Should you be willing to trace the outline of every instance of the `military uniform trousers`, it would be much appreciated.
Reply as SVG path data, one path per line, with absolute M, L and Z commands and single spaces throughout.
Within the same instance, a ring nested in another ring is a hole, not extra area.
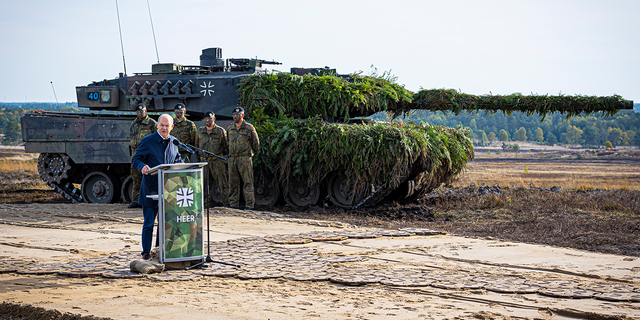
M 223 206 L 228 207 L 229 205 L 229 193 L 228 174 L 227 165 L 224 161 L 220 159 L 210 160 L 207 167 L 211 179 L 210 184 L 212 187 L 214 182 L 218 188 Z M 213 189 L 210 190 L 213 192 Z
M 240 187 L 241 182 L 244 183 L 244 187 L 245 207 L 254 208 L 255 201 L 252 157 L 251 156 L 231 157 L 228 158 L 229 176 L 229 196 L 230 206 L 235 207 L 239 207 Z
M 132 167 L 131 166 L 132 187 L 132 196 L 131 201 L 134 202 L 138 202 L 138 201 L 142 179 L 142 174 L 141 172 L 136 170 Z

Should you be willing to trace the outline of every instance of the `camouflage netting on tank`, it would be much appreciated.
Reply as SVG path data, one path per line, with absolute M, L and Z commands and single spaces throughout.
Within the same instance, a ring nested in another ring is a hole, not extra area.
M 519 111 L 532 115 L 537 113 L 543 117 L 550 113 L 558 112 L 565 113 L 568 118 L 583 113 L 589 114 L 602 111 L 607 117 L 615 114 L 619 109 L 632 107 L 630 102 L 617 95 L 605 97 L 589 96 L 569 96 L 561 95 L 557 96 L 537 95 L 531 95 L 527 96 L 519 94 L 505 95 L 489 95 L 479 96 L 461 93 L 451 89 L 432 89 L 430 90 L 421 90 L 413 95 L 413 103 L 402 105 L 402 110 L 395 110 L 396 113 L 405 113 L 417 109 L 424 109 L 434 111 L 451 111 L 458 115 L 461 111 L 486 111 L 494 113 L 499 111 L 509 115 L 514 111 Z
M 282 114 L 296 118 L 310 118 L 318 115 L 325 119 L 347 120 L 355 114 L 362 115 L 369 115 L 382 111 L 401 109 L 401 105 L 410 103 L 412 99 L 412 92 L 397 84 L 380 77 L 362 76 L 353 75 L 349 80 L 333 75 L 316 76 L 312 75 L 299 76 L 286 73 L 255 75 L 248 77 L 239 84 L 240 99 L 239 104 L 246 107 L 250 113 L 251 109 L 262 106 L 261 101 L 252 98 L 266 98 L 265 114 L 272 116 Z
M 293 181 L 305 181 L 310 185 L 320 182 L 330 174 L 337 172 L 344 173 L 350 181 L 350 189 L 356 193 L 372 186 L 392 190 L 406 182 L 411 184 L 412 196 L 423 194 L 449 181 L 464 169 L 467 163 L 473 156 L 473 146 L 465 130 L 431 126 L 392 124 L 356 125 L 330 124 L 324 121 L 346 121 L 353 117 L 368 116 L 378 112 L 386 112 L 396 117 L 416 110 L 451 111 L 457 114 L 463 111 L 476 112 L 482 110 L 490 113 L 499 111 L 508 114 L 517 111 L 544 115 L 555 112 L 566 113 L 568 117 L 583 113 L 603 112 L 609 116 L 623 108 L 629 108 L 632 103 L 616 95 L 608 97 L 570 96 L 525 96 L 520 94 L 476 96 L 445 89 L 422 90 L 414 93 L 395 83 L 395 79 L 385 74 L 381 76 L 293 75 L 286 73 L 273 73 L 248 76 L 238 85 L 239 101 L 256 125 L 263 147 L 255 159 L 258 176 L 273 175 L 286 187 Z M 309 119 L 305 120 L 273 120 L 286 118 Z
M 416 179 L 424 191 L 429 191 L 443 183 L 445 183 L 464 170 L 467 162 L 473 158 L 473 146 L 466 129 L 457 129 L 438 126 L 391 123 L 361 124 L 357 125 L 333 124 L 322 121 L 318 116 L 312 119 L 267 121 L 255 125 L 262 140 L 261 149 L 254 159 L 256 167 L 274 174 L 284 185 L 288 185 L 290 179 L 302 179 L 311 185 L 320 181 L 330 173 L 342 172 L 351 179 L 355 190 L 372 185 L 394 188 L 411 176 Z
M 602 111 L 606 115 L 614 115 L 619 109 L 632 108 L 632 103 L 617 95 L 605 97 L 587 96 L 565 96 L 533 95 L 527 96 L 519 94 L 505 95 L 487 95 L 479 96 L 463 93 L 450 89 L 424 89 L 414 93 L 388 79 L 382 77 L 353 75 L 348 78 L 331 75 L 316 76 L 312 75 L 297 76 L 286 73 L 252 75 L 239 84 L 240 104 L 248 109 L 249 115 L 253 109 L 265 105 L 265 114 L 273 116 L 280 114 L 296 118 L 308 118 L 318 115 L 325 119 L 346 120 L 355 116 L 366 116 L 383 111 L 399 116 L 412 110 L 451 111 L 457 114 L 464 110 L 473 112 L 475 111 L 502 112 L 510 115 L 513 111 L 521 111 L 530 114 L 536 113 L 543 116 L 549 113 L 557 112 L 566 113 L 568 117 L 583 113 L 589 114 Z M 267 100 L 252 100 L 255 98 Z

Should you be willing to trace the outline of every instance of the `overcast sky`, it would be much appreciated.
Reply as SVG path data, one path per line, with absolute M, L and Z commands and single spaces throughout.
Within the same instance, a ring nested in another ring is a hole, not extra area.
M 343 73 L 361 71 L 369 75 L 372 65 L 381 72 L 390 70 L 400 84 L 413 91 L 423 88 L 451 88 L 472 94 L 545 94 L 618 95 L 640 103 L 640 0 L 506 1 L 459 0 L 439 1 L 368 0 L 278 1 L 149 0 L 160 61 L 196 66 L 203 48 L 222 47 L 224 58 L 255 57 L 283 62 L 274 68 L 286 72 L 292 67 L 332 67 Z M 60 102 L 76 101 L 75 86 L 88 84 L 92 81 L 116 78 L 123 68 L 115 0 L 4 1 L 0 13 L 0 102 L 55 102 L 51 81 Z M 127 72 L 149 72 L 157 59 L 146 0 L 118 0 Z

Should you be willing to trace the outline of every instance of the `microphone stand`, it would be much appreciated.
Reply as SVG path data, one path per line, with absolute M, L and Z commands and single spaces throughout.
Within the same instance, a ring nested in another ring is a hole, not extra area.
M 226 262 L 213 260 L 210 254 L 210 200 L 209 202 L 210 191 L 209 187 L 210 183 L 209 178 L 210 174 L 209 169 L 210 171 L 209 165 L 207 165 L 206 172 L 207 187 L 206 185 L 207 193 L 206 201 L 207 221 L 207 256 L 205 260 L 195 265 L 188 267 L 187 270 L 201 266 L 205 264 L 205 262 L 209 263 L 213 262 L 214 263 L 222 264 L 236 267 L 238 268 L 242 266 Z M 227 163 L 227 159 L 202 149 L 196 147 L 192 145 L 186 144 L 190 148 L 197 151 L 196 153 L 202 152 L 206 158 L 208 163 L 209 158 L 214 157 L 219 158 L 223 160 Z
M 197 150 L 195 151 L 201 152 L 208 156 L 211 156 L 216 157 L 225 161 L 225 163 L 228 163 L 227 159 L 223 157 L 210 152 L 196 147 L 192 145 L 188 144 L 185 145 L 189 147 L 190 148 Z

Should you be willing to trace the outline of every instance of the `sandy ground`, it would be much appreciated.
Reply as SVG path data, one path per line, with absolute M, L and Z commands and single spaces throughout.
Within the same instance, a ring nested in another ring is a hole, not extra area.
M 295 281 L 284 277 L 242 280 L 238 277 L 201 276 L 187 281 L 157 281 L 148 277 L 136 279 L 109 279 L 101 277 L 75 278 L 57 274 L 31 275 L 12 272 L 0 274 L 0 298 L 6 302 L 25 304 L 77 314 L 122 319 L 173 319 L 179 316 L 194 319 L 540 319 L 566 319 L 570 318 L 607 319 L 640 318 L 640 258 L 605 254 L 547 246 L 507 242 L 490 239 L 468 238 L 439 234 L 435 235 L 396 237 L 384 236 L 371 239 L 350 238 L 342 241 L 327 241 L 293 245 L 270 243 L 265 250 L 300 253 L 292 259 L 342 258 L 349 257 L 356 261 L 328 263 L 326 267 L 339 275 L 378 276 L 395 272 L 397 279 L 406 276 L 408 270 L 419 273 L 444 285 L 399 286 L 379 281 L 364 285 L 347 285 L 329 281 Z M 105 258 L 115 253 L 137 252 L 140 248 L 141 210 L 126 209 L 126 205 L 0 204 L 0 260 L 20 259 L 49 264 L 57 263 L 70 264 L 86 258 Z M 342 223 L 288 218 L 283 215 L 266 212 L 247 212 L 217 208 L 212 210 L 210 234 L 212 247 L 218 248 L 239 239 L 290 236 L 312 232 L 368 232 Z M 571 299 L 546 296 L 539 293 L 502 293 L 486 288 L 506 279 L 523 283 L 553 286 L 557 289 L 592 290 L 598 294 L 622 292 L 633 301 L 610 301 L 599 298 Z M 259 252 L 258 248 L 246 246 L 237 248 L 235 255 L 248 257 Z M 279 265 L 267 264 L 262 270 L 278 271 Z M 212 254 L 212 258 L 228 261 L 230 256 Z M 486 282 L 483 287 L 473 286 L 482 279 Z M 220 264 L 210 263 L 208 269 L 219 268 Z M 249 269 L 249 264 L 239 269 Z

